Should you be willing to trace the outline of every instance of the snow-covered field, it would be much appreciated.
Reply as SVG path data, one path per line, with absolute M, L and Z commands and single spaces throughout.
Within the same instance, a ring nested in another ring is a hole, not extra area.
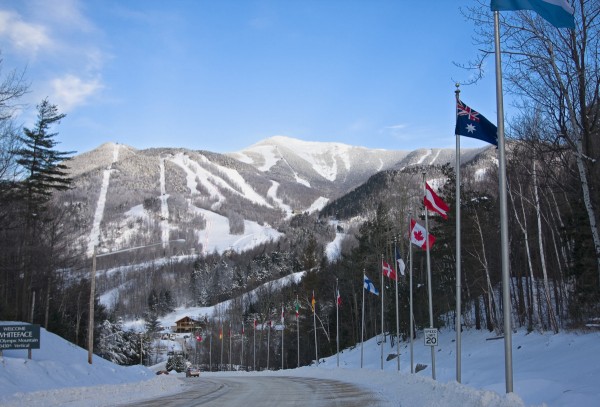
M 600 350 L 600 332 L 548 334 L 517 332 L 513 335 L 514 394 L 505 395 L 503 340 L 489 340 L 494 336 L 488 332 L 464 331 L 462 337 L 462 385 L 455 381 L 455 347 L 453 331 L 441 331 L 440 346 L 436 348 L 436 381 L 432 380 L 430 367 L 415 374 L 410 373 L 410 348 L 408 343 L 401 343 L 401 365 L 398 373 L 396 360 L 384 361 L 384 370 L 380 370 L 381 352 L 375 337 L 365 342 L 363 349 L 363 369 L 360 368 L 361 345 L 340 353 L 338 369 L 336 356 L 325 359 L 319 365 L 281 371 L 252 373 L 240 372 L 202 373 L 202 375 L 288 375 L 335 379 L 357 384 L 377 393 L 384 406 L 502 406 L 506 407 L 527 406 L 596 406 L 600 404 L 600 390 L 597 385 L 600 374 L 600 365 L 597 361 Z M 156 376 L 153 370 L 139 366 L 124 367 L 118 366 L 96 357 L 92 365 L 87 364 L 87 351 L 41 329 L 41 349 L 33 351 L 33 358 L 28 360 L 26 350 L 6 350 L 0 360 L 0 406 L 111 406 L 177 392 L 181 388 L 183 375 Z M 431 354 L 420 338 L 414 344 L 414 363 L 431 364 Z M 384 346 L 384 356 L 395 352 L 387 342 Z

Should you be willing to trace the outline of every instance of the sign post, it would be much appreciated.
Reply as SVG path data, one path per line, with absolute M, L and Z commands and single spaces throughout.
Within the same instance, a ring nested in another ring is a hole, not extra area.
M 40 349 L 40 325 L 31 325 L 0 325 L 0 350 L 11 349 Z

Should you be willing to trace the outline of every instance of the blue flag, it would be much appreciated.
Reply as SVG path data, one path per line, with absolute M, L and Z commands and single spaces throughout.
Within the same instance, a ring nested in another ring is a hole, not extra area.
M 481 140 L 497 146 L 497 127 L 490 122 L 482 115 L 469 107 L 461 101 L 457 100 L 457 117 L 456 121 L 455 134 Z
M 491 11 L 518 10 L 532 10 L 553 25 L 558 28 L 564 27 L 573 29 L 575 28 L 574 15 L 574 10 L 567 0 L 491 0 Z
M 379 295 L 379 291 L 378 290 L 374 285 L 368 278 L 365 274 L 364 277 L 364 289 L 365 289 L 372 293 L 376 295 Z

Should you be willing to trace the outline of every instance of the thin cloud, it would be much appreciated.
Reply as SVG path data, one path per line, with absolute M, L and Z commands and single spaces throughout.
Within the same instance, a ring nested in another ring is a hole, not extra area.
M 104 87 L 98 79 L 84 80 L 76 75 L 68 74 L 62 77 L 52 80 L 51 85 L 55 103 L 58 105 L 61 111 L 66 112 L 73 110 L 77 106 L 84 104 L 88 101 L 90 97 L 97 93 L 97 92 Z
M 47 28 L 40 24 L 28 23 L 23 20 L 20 15 L 12 11 L 0 10 L 0 38 L 5 38 L 10 46 L 14 47 L 18 52 L 36 55 L 40 49 L 49 47 L 53 45 L 53 41 L 48 34 Z

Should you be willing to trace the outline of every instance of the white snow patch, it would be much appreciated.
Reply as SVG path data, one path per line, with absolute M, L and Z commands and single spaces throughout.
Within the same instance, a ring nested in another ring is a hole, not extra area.
M 324 197 L 320 197 L 316 199 L 306 211 L 309 213 L 312 213 L 320 210 L 328 203 L 329 199 Z
M 278 182 L 271 180 L 272 185 L 267 192 L 267 196 L 271 197 L 277 204 L 286 214 L 285 219 L 289 219 L 292 215 L 293 211 L 291 207 L 283 202 L 277 195 L 277 192 L 280 185 Z
M 205 253 L 211 253 L 215 251 L 222 253 L 227 250 L 233 250 L 239 253 L 250 249 L 256 246 L 270 241 L 274 241 L 280 238 L 282 234 L 268 226 L 262 226 L 253 221 L 244 220 L 244 235 L 231 235 L 229 227 L 229 219 L 214 212 L 196 207 L 191 205 L 194 211 L 202 215 L 206 220 L 207 225 L 205 229 L 196 232 L 199 242 L 203 242 L 203 249 Z
M 424 155 L 418 160 L 417 164 L 422 164 L 426 158 L 432 154 L 432 150 L 430 149 L 428 149 Z

